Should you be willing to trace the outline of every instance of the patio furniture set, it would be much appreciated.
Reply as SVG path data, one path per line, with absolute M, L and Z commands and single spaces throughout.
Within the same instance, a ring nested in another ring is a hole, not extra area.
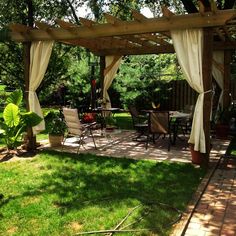
M 143 110 L 144 115 L 140 114 L 135 107 L 130 107 L 129 111 L 132 117 L 133 123 L 133 127 L 136 131 L 137 135 L 133 140 L 139 142 L 145 142 L 145 147 L 147 150 L 150 140 L 155 144 L 155 140 L 161 136 L 164 138 L 167 137 L 169 141 L 168 142 L 168 152 L 170 149 L 171 145 L 175 145 L 177 137 L 181 139 L 178 134 L 180 130 L 185 136 L 186 132 L 187 134 L 189 121 L 191 118 L 191 114 L 175 111 L 167 111 L 147 110 Z M 83 145 L 86 136 L 92 137 L 94 148 L 97 149 L 96 144 L 93 133 L 94 129 L 101 129 L 102 133 L 109 132 L 109 137 L 113 130 L 108 129 L 106 122 L 106 117 L 111 117 L 117 112 L 121 112 L 125 110 L 117 108 L 106 109 L 100 108 L 92 110 L 100 117 L 99 122 L 100 124 L 94 120 L 90 120 L 90 122 L 86 123 L 81 122 L 79 118 L 78 110 L 69 108 L 63 108 L 63 113 L 68 132 L 65 136 L 63 143 L 64 144 L 67 138 L 73 136 L 78 138 L 79 146 L 77 152 L 78 152 L 81 145 Z
M 179 138 L 178 134 L 180 129 L 184 135 L 188 132 L 191 119 L 191 113 L 187 113 L 176 111 L 160 111 L 155 109 L 149 110 L 141 110 L 145 114 L 141 116 L 135 107 L 130 107 L 130 112 L 132 116 L 134 128 L 138 131 L 138 136 L 134 139 L 137 141 L 146 141 L 146 149 L 148 148 L 148 144 L 150 140 L 150 134 L 154 144 L 156 139 L 163 135 L 163 137 L 168 136 L 169 141 L 168 144 L 168 151 L 170 150 L 170 146 L 176 144 L 176 139 Z M 145 137 L 145 139 L 142 138 Z

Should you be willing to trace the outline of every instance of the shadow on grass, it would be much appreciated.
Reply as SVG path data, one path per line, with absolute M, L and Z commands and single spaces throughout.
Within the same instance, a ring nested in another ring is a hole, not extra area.
M 0 163 L 3 162 L 5 162 L 11 160 L 14 156 L 14 154 L 8 153 L 4 154 L 3 153 L 1 157 L 0 158 Z
M 17 157 L 24 159 L 25 158 L 30 158 L 34 157 L 37 153 L 36 151 L 30 152 L 23 150 L 13 150 L 7 151 L 5 148 L 3 153 L 0 153 L 0 163 L 2 162 L 6 162 L 11 160 L 12 158 Z
M 141 227 L 146 228 L 152 228 L 153 232 L 160 233 L 165 225 L 173 221 L 177 214 L 173 209 L 164 205 L 158 205 L 159 202 L 184 210 L 187 203 L 190 199 L 200 180 L 203 175 L 203 171 L 195 168 L 189 164 L 179 163 L 159 162 L 139 161 L 128 159 L 120 159 L 107 157 L 103 157 L 87 154 L 82 154 L 78 155 L 53 151 L 43 151 L 39 158 L 43 160 L 45 164 L 41 168 L 48 170 L 42 176 L 43 180 L 41 185 L 35 188 L 29 186 L 27 191 L 23 192 L 23 197 L 46 195 L 53 195 L 53 203 L 58 209 L 61 216 L 68 214 L 70 211 L 79 210 L 96 207 L 107 210 L 106 212 L 112 212 L 125 205 L 130 209 L 139 204 L 143 205 L 140 214 L 144 216 L 148 210 L 150 213 L 142 222 Z M 5 204 L 15 197 L 13 196 L 4 200 Z

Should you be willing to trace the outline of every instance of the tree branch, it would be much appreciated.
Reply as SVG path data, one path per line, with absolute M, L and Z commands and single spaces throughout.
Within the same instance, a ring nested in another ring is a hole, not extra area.
M 184 7 L 188 13 L 197 13 L 198 11 L 198 10 L 194 4 L 191 0 L 181 0 L 181 1 L 184 6 Z
M 71 0 L 66 0 L 72 12 L 72 14 L 74 18 L 76 23 L 79 24 L 80 24 L 79 20 L 76 14 L 76 12 L 71 2 L 69 1 Z

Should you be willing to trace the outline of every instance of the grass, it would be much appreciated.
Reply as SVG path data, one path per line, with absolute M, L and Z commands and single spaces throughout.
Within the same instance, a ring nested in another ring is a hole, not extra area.
M 142 204 L 123 225 L 143 216 L 143 220 L 131 228 L 153 228 L 152 233 L 148 232 L 137 233 L 136 235 L 169 235 L 170 227 L 166 228 L 163 226 L 176 219 L 177 213 L 166 206 L 156 204 L 148 205 L 153 201 L 168 204 L 183 211 L 204 174 L 200 168 L 196 168 L 189 164 L 164 162 L 138 161 L 127 159 L 119 159 L 108 157 L 99 157 L 89 154 L 78 155 L 51 151 L 43 151 L 34 158 L 22 161 L 0 163 L 0 189 L 4 197 L 0 202 L 0 235 L 71 235 L 83 231 L 109 229 L 113 228 L 126 216 L 129 211 L 139 204 Z M 127 233 L 122 235 L 134 235 L 134 233 Z M 150 215 L 145 215 L 146 211 L 150 211 Z
M 116 120 L 117 126 L 121 129 L 125 129 L 129 130 L 133 129 L 132 117 L 131 116 L 129 113 L 116 113 L 114 116 Z

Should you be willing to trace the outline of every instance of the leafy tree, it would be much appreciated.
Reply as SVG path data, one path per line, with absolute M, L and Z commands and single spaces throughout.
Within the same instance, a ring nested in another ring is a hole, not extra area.
M 23 57 L 23 49 L 22 44 L 18 44 L 13 42 L 5 42 L 0 44 L 0 70 L 1 82 L 7 85 L 7 89 L 19 88 L 24 89 L 24 80 Z M 47 89 L 51 83 L 51 89 L 56 84 L 60 84 L 63 80 L 72 78 L 68 72 L 69 66 L 74 59 L 81 51 L 81 49 L 57 43 L 54 47 L 48 69 L 42 84 L 37 91 L 40 92 Z M 43 20 L 49 22 L 56 18 L 60 18 L 70 16 L 72 11 L 68 6 L 68 1 L 35 0 L 37 1 L 33 1 L 33 6 L 34 20 Z M 15 0 L 9 1 L 4 1 L 0 0 L 0 9 L 2 13 L 0 17 L 0 27 L 4 27 L 8 24 L 13 22 L 27 24 L 29 23 L 28 10 L 30 0 L 25 0 L 20 2 Z M 53 94 L 53 91 L 49 92 Z
M 131 104 L 136 104 L 137 107 L 144 108 L 150 108 L 151 102 L 158 103 L 163 103 L 168 97 L 168 93 L 171 92 L 171 88 L 164 90 L 162 88 L 166 88 L 166 84 L 172 79 L 181 79 L 182 75 L 179 71 L 179 67 L 177 64 L 177 60 L 175 54 L 170 55 L 155 55 L 137 56 L 133 56 L 125 57 L 113 84 L 113 88 L 109 92 L 113 94 L 116 90 L 120 96 L 121 103 L 126 107 Z M 117 101 L 117 97 L 112 95 L 112 104 Z

